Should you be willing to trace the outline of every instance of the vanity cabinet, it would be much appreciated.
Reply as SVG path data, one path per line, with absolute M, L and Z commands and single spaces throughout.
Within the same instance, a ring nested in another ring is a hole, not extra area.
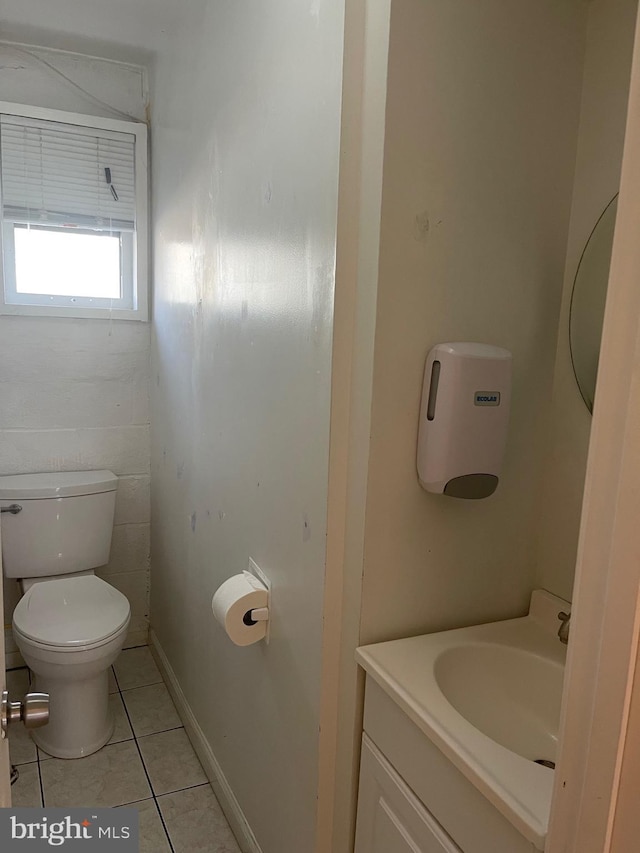
M 425 808 L 365 733 L 363 737 L 358 808 L 357 835 L 355 853 L 460 853 L 460 848 L 455 845 L 433 817 Z
M 363 737 L 358 804 L 355 853 L 539 853 L 534 844 L 521 835 L 487 798 L 475 788 L 368 674 L 366 681 Z

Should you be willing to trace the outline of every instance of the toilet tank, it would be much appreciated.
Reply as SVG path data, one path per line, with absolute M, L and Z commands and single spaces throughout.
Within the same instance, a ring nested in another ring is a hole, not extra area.
M 17 514 L 1 513 L 1 531 L 3 566 L 5 576 L 11 578 L 33 578 L 67 574 L 95 568 L 106 564 L 109 559 L 118 478 L 110 471 L 94 471 L 0 476 L 0 507 L 4 508 L 16 503 L 22 508 Z

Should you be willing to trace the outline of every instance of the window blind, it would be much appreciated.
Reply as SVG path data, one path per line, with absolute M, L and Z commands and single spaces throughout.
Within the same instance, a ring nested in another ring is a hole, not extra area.
M 135 135 L 87 128 L 2 114 L 0 118 L 0 171 L 3 218 L 16 223 L 46 226 L 70 226 L 100 230 L 135 231 Z

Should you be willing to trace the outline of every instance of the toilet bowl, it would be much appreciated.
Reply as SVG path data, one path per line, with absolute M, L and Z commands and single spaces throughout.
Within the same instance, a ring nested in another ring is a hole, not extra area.
M 49 724 L 33 733 L 34 742 L 50 755 L 62 758 L 76 758 L 94 753 L 110 740 L 114 725 L 108 702 L 108 670 L 122 649 L 130 619 L 130 606 L 126 597 L 105 581 L 95 576 L 93 569 L 108 563 L 117 479 L 110 471 L 0 477 L 0 506 L 16 504 L 21 508 L 17 513 L 2 513 L 2 537 L 4 570 L 7 577 L 19 579 L 23 595 L 13 613 L 13 635 L 19 650 L 35 677 L 35 689 L 50 694 L 50 719 Z
M 95 752 L 111 739 L 114 725 L 108 706 L 108 671 L 122 649 L 130 619 L 129 601 L 118 591 L 94 575 L 39 581 L 30 587 L 17 605 L 13 615 L 13 635 L 23 658 L 35 676 L 35 689 L 50 695 L 50 724 L 32 733 L 34 740 L 46 753 L 63 758 L 75 758 Z

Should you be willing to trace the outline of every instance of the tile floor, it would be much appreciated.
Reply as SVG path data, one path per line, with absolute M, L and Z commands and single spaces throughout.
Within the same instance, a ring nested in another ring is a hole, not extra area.
M 238 846 L 189 741 L 148 647 L 140 647 L 123 651 L 110 674 L 110 700 L 115 718 L 115 730 L 110 742 L 97 753 L 82 759 L 66 760 L 52 758 L 37 748 L 23 726 L 11 732 L 10 749 L 12 763 L 18 766 L 19 778 L 12 788 L 13 805 L 19 807 L 40 806 L 133 806 L 140 812 L 140 853 L 240 853 Z M 7 672 L 8 689 L 13 697 L 27 692 L 30 677 L 27 668 Z

